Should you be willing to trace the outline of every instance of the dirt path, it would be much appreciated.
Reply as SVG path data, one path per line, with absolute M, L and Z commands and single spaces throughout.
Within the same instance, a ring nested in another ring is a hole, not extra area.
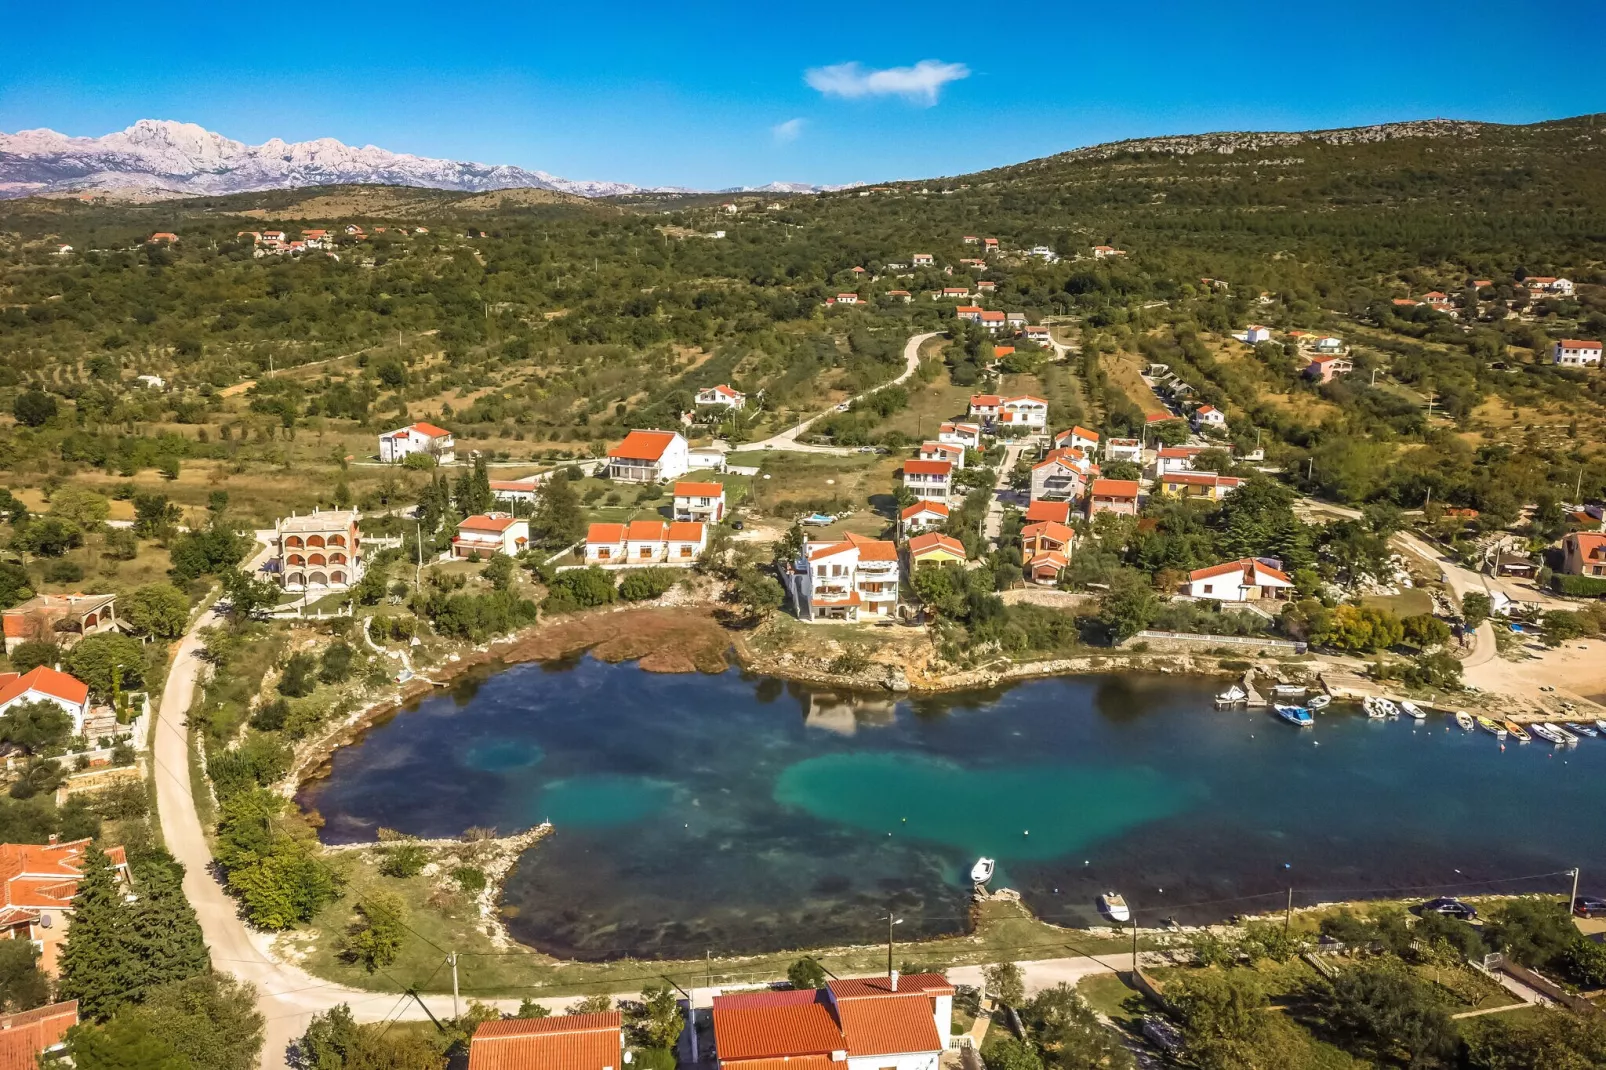
M 840 455 L 849 455 L 856 451 L 847 448 L 814 446 L 797 442 L 797 438 L 815 422 L 836 410 L 832 408 L 809 418 L 767 439 L 742 446 L 741 450 L 772 449 Z M 904 352 L 906 368 L 901 375 L 843 403 L 845 405 L 875 393 L 887 387 L 901 384 L 907 381 L 918 371 L 921 359 L 920 350 L 925 342 L 937 336 L 939 332 L 929 332 L 912 336 L 906 344 Z

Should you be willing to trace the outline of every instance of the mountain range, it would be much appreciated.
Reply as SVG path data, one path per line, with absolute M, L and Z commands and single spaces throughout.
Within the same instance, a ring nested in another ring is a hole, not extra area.
M 453 161 L 392 152 L 375 146 L 353 147 L 331 138 L 289 143 L 276 138 L 259 145 L 248 145 L 190 123 L 142 118 L 124 130 L 99 137 L 72 137 L 45 128 L 0 135 L 0 197 L 90 191 L 157 197 L 212 195 L 338 184 L 382 184 L 471 192 L 524 188 L 552 190 L 588 198 L 648 192 L 695 192 L 689 190 L 605 181 L 578 181 L 513 166 Z M 827 187 L 781 182 L 721 192 L 814 192 Z

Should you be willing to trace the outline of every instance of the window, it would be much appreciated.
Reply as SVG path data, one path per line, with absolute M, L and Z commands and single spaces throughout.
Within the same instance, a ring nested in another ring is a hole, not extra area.
M 1206 583 L 1204 587 L 1204 593 L 1209 594 L 1213 592 L 1213 584 Z
M 602 560 L 606 560 L 610 558 L 611 553 L 609 547 L 599 547 L 597 551 L 597 557 Z

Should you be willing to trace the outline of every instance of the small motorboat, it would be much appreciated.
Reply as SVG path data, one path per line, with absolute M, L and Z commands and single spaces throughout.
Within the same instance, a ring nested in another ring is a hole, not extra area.
M 971 880 L 978 885 L 983 885 L 992 879 L 995 868 L 995 859 L 980 857 L 974 865 L 971 871 Z
M 1233 684 L 1229 688 L 1215 696 L 1215 703 L 1218 707 L 1239 705 L 1246 702 L 1248 698 L 1248 692 L 1238 684 Z
M 1309 699 L 1306 703 L 1306 708 L 1314 711 L 1318 711 L 1325 708 L 1331 703 L 1332 699 L 1330 695 L 1326 694 L 1317 694 Z
M 1598 738 L 1599 732 L 1596 728 L 1581 722 L 1570 721 L 1565 724 L 1567 729 L 1581 736 L 1586 736 L 1590 738 Z
M 1546 741 L 1555 744 L 1565 744 L 1565 738 L 1550 724 L 1539 722 L 1531 725 L 1530 729 L 1533 734 Z
M 1606 718 L 1601 719 L 1596 719 L 1594 725 L 1598 731 L 1606 735 Z
M 1559 724 L 1551 724 L 1546 726 L 1559 736 L 1564 744 L 1571 746 L 1577 745 L 1579 741 L 1579 737 L 1564 726 Z
M 1383 712 L 1384 716 L 1392 717 L 1396 717 L 1400 716 L 1401 710 L 1391 699 L 1379 697 L 1376 701 L 1379 707 Z
M 1410 700 L 1401 700 L 1399 704 L 1402 711 L 1407 715 L 1417 720 L 1425 720 L 1426 716 L 1426 712 Z
M 1388 716 L 1385 709 L 1382 705 L 1382 700 L 1374 697 L 1366 697 L 1363 701 L 1363 706 L 1367 714 L 1370 719 L 1382 719 Z
M 1470 731 L 1474 729 L 1476 723 L 1473 717 L 1465 711 L 1457 711 L 1454 715 L 1455 722 L 1463 731 Z
M 1501 740 L 1506 739 L 1509 733 L 1505 727 L 1496 721 L 1486 716 L 1477 716 L 1476 721 L 1479 727 Z
M 1131 920 L 1130 911 L 1123 897 L 1115 892 L 1106 892 L 1098 897 L 1097 903 L 1099 912 L 1114 922 L 1123 923 Z
M 1303 695 L 1307 693 L 1309 689 L 1305 686 L 1300 684 L 1278 683 L 1273 689 L 1274 693 L 1280 695 Z
M 1307 707 L 1279 704 L 1274 707 L 1278 716 L 1285 721 L 1299 727 L 1312 727 L 1315 720 Z
M 1512 738 L 1516 739 L 1519 743 L 1526 743 L 1531 742 L 1532 736 L 1520 725 L 1510 720 L 1505 720 L 1504 726 Z

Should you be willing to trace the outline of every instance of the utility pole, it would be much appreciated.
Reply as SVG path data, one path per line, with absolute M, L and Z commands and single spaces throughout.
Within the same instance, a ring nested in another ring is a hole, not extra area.
M 421 590 L 422 541 L 421 530 L 421 518 L 415 518 L 415 530 L 417 534 L 416 543 L 415 590 Z
M 455 1020 L 459 1016 L 459 994 L 458 967 L 458 953 L 454 951 L 449 953 L 447 957 L 452 969 L 453 1003 L 453 1016 Z
M 1570 913 L 1572 912 L 1576 903 L 1578 896 L 1578 887 L 1580 870 L 1577 866 L 1572 871 L 1573 882 L 1572 891 L 1572 895 L 1569 900 L 1568 907 Z
M 1291 929 L 1291 921 L 1293 888 L 1289 886 L 1287 898 L 1287 905 L 1285 913 L 1285 928 L 1284 933 L 1286 937 Z
M 1135 915 L 1131 916 L 1132 928 L 1132 939 L 1133 943 L 1132 958 L 1132 974 L 1135 979 L 1139 969 L 1138 950 L 1138 926 Z
M 887 975 L 890 980 L 893 973 L 893 925 L 902 924 L 902 919 L 897 919 L 889 910 L 888 919 L 888 944 Z

